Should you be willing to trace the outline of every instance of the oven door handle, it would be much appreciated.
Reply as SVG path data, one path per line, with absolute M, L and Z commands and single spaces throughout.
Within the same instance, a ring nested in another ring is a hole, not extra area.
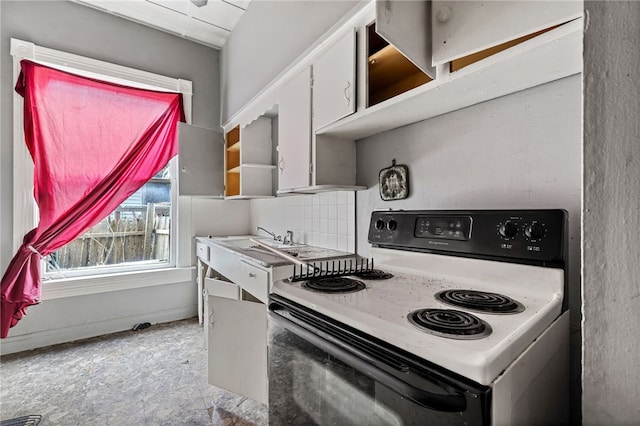
M 440 394 L 420 389 L 377 367 L 367 360 L 368 356 L 352 346 L 347 348 L 345 343 L 328 335 L 320 336 L 298 324 L 276 313 L 269 313 L 270 319 L 274 320 L 298 336 L 333 356 L 391 389 L 402 396 L 421 406 L 441 412 L 463 412 L 466 408 L 466 399 L 463 394 L 455 391 L 444 394 Z

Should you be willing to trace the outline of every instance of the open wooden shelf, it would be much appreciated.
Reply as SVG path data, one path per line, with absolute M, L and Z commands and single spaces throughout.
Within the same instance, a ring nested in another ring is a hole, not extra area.
M 227 133 L 226 138 L 226 142 L 227 148 L 228 148 L 240 142 L 240 130 L 239 126 L 236 126 Z
M 226 178 L 225 195 L 228 196 L 235 196 L 240 194 L 240 174 L 228 171 L 226 174 Z
M 225 177 L 225 196 L 240 195 L 240 150 L 241 146 L 240 141 L 240 127 L 236 126 L 226 134 L 226 140 L 225 144 L 226 148 Z
M 427 83 L 433 80 L 423 72 L 394 47 L 389 44 L 375 32 L 375 24 L 368 26 L 368 47 L 369 45 L 367 72 L 367 107 L 372 106 Z
M 450 72 L 454 72 L 474 63 L 526 41 L 558 27 L 558 25 L 542 30 L 492 47 L 452 61 L 450 63 Z

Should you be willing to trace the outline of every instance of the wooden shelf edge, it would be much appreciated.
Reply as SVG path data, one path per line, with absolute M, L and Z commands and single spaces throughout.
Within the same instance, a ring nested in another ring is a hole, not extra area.
M 226 170 L 226 173 L 231 173 L 236 174 L 240 173 L 241 167 L 242 166 L 236 166 L 230 169 Z
M 249 163 L 244 163 L 240 165 L 240 167 L 253 168 L 273 169 L 277 168 L 276 167 L 275 165 L 269 164 Z
M 339 191 L 349 191 L 366 190 L 367 188 L 366 186 L 334 185 L 314 185 L 312 186 L 302 187 L 289 189 L 279 190 L 277 192 L 278 195 L 305 194 L 312 194 L 324 192 Z
M 240 141 L 236 142 L 230 146 L 227 147 L 227 151 L 231 152 L 240 151 Z
M 272 195 L 235 195 L 231 196 L 225 196 L 224 199 L 227 200 L 238 200 L 255 199 L 270 198 L 274 198 L 274 196 Z

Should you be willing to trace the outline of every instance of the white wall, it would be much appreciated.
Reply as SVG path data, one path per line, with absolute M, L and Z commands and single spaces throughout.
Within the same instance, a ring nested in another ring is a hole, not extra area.
M 286 1 L 258 0 L 252 1 L 223 47 L 221 58 L 221 80 L 222 94 L 221 119 L 222 125 L 245 104 L 285 69 L 300 55 L 359 2 L 343 0 L 337 1 L 329 0 Z
M 10 38 L 14 37 L 48 47 L 173 77 L 187 79 L 193 81 L 193 124 L 210 128 L 219 128 L 220 95 L 219 86 L 219 51 L 86 7 L 66 1 L 4 1 L 0 1 L 0 41 L 2 48 L 0 59 L 0 198 L 0 269 L 3 273 L 12 256 L 13 186 L 13 113 L 12 108 L 13 78 L 12 58 L 9 53 Z M 195 316 L 197 300 L 195 282 L 187 280 L 153 287 L 47 300 L 40 305 L 29 308 L 27 315 L 10 331 L 9 338 L 2 341 L 2 352 L 26 349 L 126 329 L 141 321 L 159 322 Z M 203 200 L 194 202 L 189 215 L 193 220 L 188 229 L 182 229 L 189 235 L 206 234 L 246 233 L 249 222 L 249 204 L 225 204 L 221 201 Z
M 209 235 L 216 236 L 241 235 L 250 234 L 250 202 L 246 200 L 238 200 L 232 201 L 201 198 L 192 198 L 192 236 L 205 236 Z
M 572 327 L 572 396 L 575 406 L 579 405 L 580 327 L 581 316 L 580 269 L 581 166 L 581 76 L 574 76 L 367 138 L 357 142 L 357 184 L 368 186 L 368 191 L 358 191 L 356 196 L 358 253 L 368 254 L 367 232 L 371 213 L 374 209 L 497 209 L 560 208 L 569 211 L 568 293 Z M 410 195 L 406 200 L 386 202 L 380 199 L 377 180 L 379 169 L 390 166 L 393 158 L 409 167 Z
M 584 37 L 584 162 L 583 287 L 583 389 L 582 406 L 584 423 L 589 425 L 638 424 L 640 416 L 640 334 L 637 329 L 640 317 L 640 100 L 640 3 L 636 2 L 586 2 L 585 9 L 589 18 Z
M 261 226 L 283 237 L 288 229 L 294 232 L 294 242 L 351 252 L 355 252 L 355 193 L 348 191 L 338 191 L 309 195 L 300 195 L 269 199 L 257 199 L 251 201 L 251 234 L 267 235 L 258 231 L 256 227 Z

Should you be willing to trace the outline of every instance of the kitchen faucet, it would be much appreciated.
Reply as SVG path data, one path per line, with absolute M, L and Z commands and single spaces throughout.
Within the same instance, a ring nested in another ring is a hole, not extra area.
M 289 230 L 287 230 L 286 233 L 286 235 L 283 240 L 283 244 L 287 244 L 292 245 L 293 243 L 293 231 Z
M 258 226 L 257 229 L 259 231 L 261 230 L 272 236 L 275 241 L 282 241 L 282 237 L 280 236 L 278 236 L 274 233 L 260 226 Z

